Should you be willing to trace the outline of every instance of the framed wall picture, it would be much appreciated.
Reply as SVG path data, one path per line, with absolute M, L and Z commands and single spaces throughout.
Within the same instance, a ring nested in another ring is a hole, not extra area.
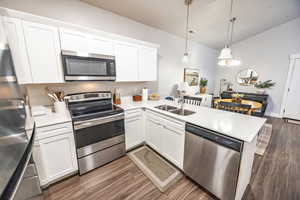
M 194 68 L 184 68 L 184 82 L 186 82 L 190 85 L 188 86 L 197 86 L 199 82 L 199 70 Z

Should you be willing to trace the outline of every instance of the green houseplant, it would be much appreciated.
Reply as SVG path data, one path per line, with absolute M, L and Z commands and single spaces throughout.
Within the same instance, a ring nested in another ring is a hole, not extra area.
M 199 83 L 200 89 L 200 93 L 202 94 L 206 93 L 206 89 L 208 81 L 206 78 L 201 78 Z
M 273 87 L 276 83 L 274 82 L 271 81 L 273 80 L 266 80 L 268 81 L 260 82 L 262 81 L 257 82 L 254 86 L 255 86 L 256 89 L 257 87 L 257 93 L 265 94 L 263 93 L 265 93 L 265 89 L 269 89 Z

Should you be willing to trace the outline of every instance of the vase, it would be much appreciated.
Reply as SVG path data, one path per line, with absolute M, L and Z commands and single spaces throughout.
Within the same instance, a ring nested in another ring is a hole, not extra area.
M 200 94 L 205 94 L 206 92 L 206 87 L 200 87 Z

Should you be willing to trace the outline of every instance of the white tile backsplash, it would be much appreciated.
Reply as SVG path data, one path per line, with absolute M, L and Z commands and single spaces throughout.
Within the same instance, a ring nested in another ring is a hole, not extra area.
M 114 82 L 67 82 L 69 83 L 53 84 L 34 84 L 26 85 L 30 103 L 31 106 L 42 105 L 53 105 L 53 103 L 47 95 L 46 88 L 59 91 L 64 91 L 65 94 L 78 93 L 84 92 L 107 91 L 112 91 L 113 93 L 114 88 L 120 88 L 121 96 L 130 96 L 134 94 L 141 94 L 142 88 L 146 87 L 151 92 L 158 92 L 157 86 L 157 82 L 126 82 L 122 83 Z

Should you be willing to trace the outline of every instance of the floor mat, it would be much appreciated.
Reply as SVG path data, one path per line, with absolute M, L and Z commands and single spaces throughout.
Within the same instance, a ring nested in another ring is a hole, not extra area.
M 265 124 L 259 134 L 257 140 L 256 150 L 256 154 L 263 156 L 269 143 L 271 137 L 272 131 L 272 124 Z
M 182 178 L 182 173 L 162 158 L 147 146 L 143 146 L 143 147 L 137 149 L 129 153 L 128 154 L 129 157 L 139 168 L 154 184 L 158 189 L 162 192 L 166 191 L 168 188 Z

